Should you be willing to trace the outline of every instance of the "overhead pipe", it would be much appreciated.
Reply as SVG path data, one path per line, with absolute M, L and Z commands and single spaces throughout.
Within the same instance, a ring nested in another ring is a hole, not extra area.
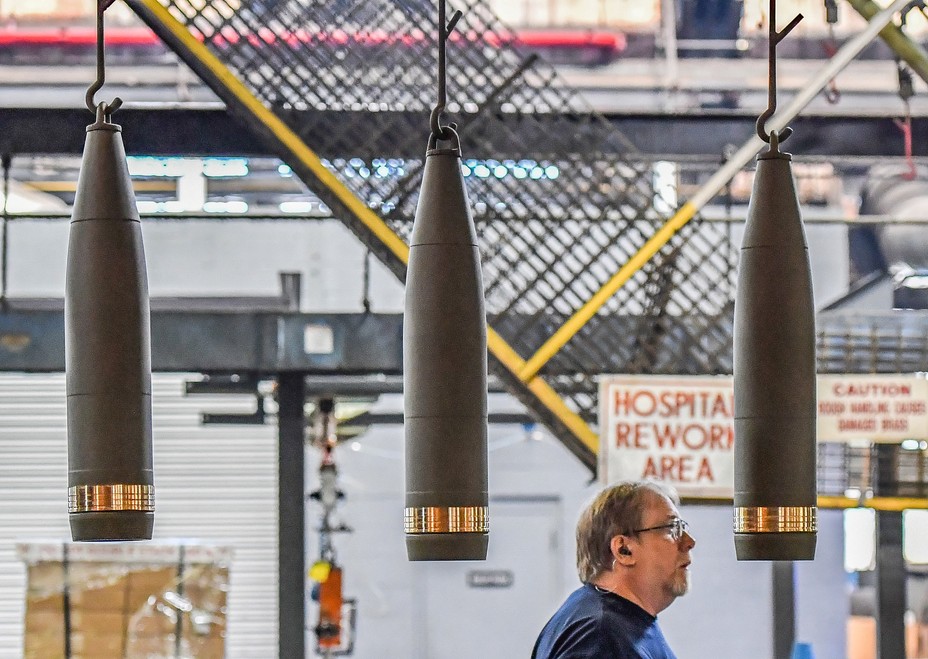
M 94 104 L 94 95 L 104 83 L 103 44 L 103 13 L 113 0 L 97 0 L 97 80 L 87 91 L 86 104 L 97 120 L 88 127 L 69 233 L 65 302 L 65 353 L 67 398 L 69 475 L 68 506 L 72 538 L 76 541 L 146 540 L 152 537 L 154 518 L 152 449 L 150 329 L 149 299 L 141 227 L 119 127 L 109 120 L 122 101 Z
M 445 26 L 445 1 L 439 0 L 438 103 L 431 115 L 431 130 L 410 246 L 406 285 L 403 348 L 406 487 L 405 529 L 408 560 L 485 560 L 488 543 L 487 408 L 487 334 L 479 250 L 461 169 L 460 141 L 454 125 L 440 126 L 439 119 L 445 105 L 445 42 L 462 13 L 456 12 Z

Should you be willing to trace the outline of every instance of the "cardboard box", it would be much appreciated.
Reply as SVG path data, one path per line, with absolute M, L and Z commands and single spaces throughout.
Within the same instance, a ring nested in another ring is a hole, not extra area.
M 129 636 L 144 637 L 166 637 L 175 635 L 178 628 L 179 613 L 173 607 L 157 606 L 152 607 L 141 610 L 132 615 L 127 622 L 126 629 Z
M 32 614 L 47 613 L 53 613 L 60 616 L 63 615 L 64 605 L 64 594 L 60 592 L 55 594 L 36 596 L 27 596 L 26 609 L 27 607 L 27 617 Z
M 68 566 L 68 575 L 67 579 L 70 605 L 73 609 L 122 612 L 126 610 L 128 590 L 128 567 L 124 565 L 114 565 L 106 563 L 83 563 L 71 562 Z
M 95 610 L 76 610 L 72 608 L 69 618 L 70 627 L 72 635 L 79 634 L 89 636 L 100 635 L 121 634 L 125 628 L 125 615 L 122 611 L 115 612 Z
M 28 595 L 36 597 L 44 597 L 62 593 L 64 578 L 64 568 L 61 562 L 44 561 L 29 566 L 27 570 L 28 590 Z
M 33 632 L 26 632 L 24 636 L 23 650 L 25 659 L 63 659 L 65 654 L 65 641 L 63 625 L 55 632 L 45 632 L 41 633 Z
M 69 651 L 66 655 L 65 637 L 63 633 L 56 635 L 41 635 L 27 633 L 24 639 L 24 656 L 28 659 L 92 659 L 123 659 L 127 656 L 124 652 L 125 640 L 121 634 L 104 634 L 74 632 L 68 637 Z
M 25 634 L 31 633 L 39 636 L 49 634 L 58 634 L 63 635 L 64 631 L 64 625 L 63 608 L 56 610 L 27 611 L 24 627 Z
M 75 659 L 123 659 L 125 655 L 124 651 L 126 643 L 125 637 L 117 627 L 116 633 L 84 632 L 72 632 L 70 639 L 71 656 Z
M 224 637 L 211 637 L 209 638 L 193 639 L 186 641 L 185 646 L 189 648 L 189 656 L 199 659 L 222 659 L 225 655 L 225 641 Z
M 224 611 L 227 604 L 227 592 L 229 580 L 228 568 L 220 566 L 204 565 L 200 564 L 190 566 L 185 572 L 182 587 L 182 594 L 190 602 L 193 607 L 210 611 Z
M 153 600 L 167 592 L 172 592 L 178 588 L 178 569 L 177 565 L 168 567 L 148 565 L 142 565 L 128 574 L 128 590 L 126 606 L 130 611 L 135 612 L 151 605 Z
M 145 544 L 34 543 L 18 545 L 20 555 L 27 564 L 26 614 L 24 623 L 24 656 L 28 659 L 65 659 L 65 642 L 69 642 L 70 659 L 173 659 L 178 656 L 202 659 L 221 659 L 225 655 L 226 605 L 228 594 L 230 549 L 223 548 L 157 543 Z
M 149 636 L 143 637 L 129 637 L 127 643 L 127 657 L 162 658 L 172 658 L 176 656 L 175 649 L 176 639 L 173 635 L 168 637 Z

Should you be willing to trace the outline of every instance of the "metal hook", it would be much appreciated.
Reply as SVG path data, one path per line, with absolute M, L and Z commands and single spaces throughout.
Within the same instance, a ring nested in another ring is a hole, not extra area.
M 759 117 L 756 123 L 757 135 L 767 143 L 771 143 L 770 134 L 766 130 L 766 121 L 776 112 L 776 46 L 803 18 L 803 14 L 797 14 L 791 22 L 781 31 L 776 31 L 776 0 L 770 0 L 768 20 L 769 39 L 768 44 L 768 105 L 766 109 Z M 779 133 L 778 143 L 786 140 L 792 132 L 791 128 L 785 127 Z
M 438 49 L 438 102 L 432 111 L 430 117 L 430 125 L 432 136 L 435 140 L 441 139 L 446 140 L 451 138 L 453 133 L 448 131 L 448 127 L 441 126 L 439 122 L 441 114 L 444 110 L 446 105 L 446 43 L 448 37 L 454 29 L 458 21 L 463 15 L 459 10 L 454 12 L 449 22 L 445 24 L 446 6 L 446 0 L 439 0 L 438 26 L 439 30 Z
M 98 115 L 102 113 L 104 120 L 109 118 L 122 104 L 122 100 L 117 97 L 109 104 L 102 103 L 97 104 L 94 99 L 95 93 L 102 88 L 105 82 L 104 43 L 104 13 L 116 0 L 97 0 L 97 8 L 96 25 L 97 29 L 96 40 L 96 79 L 87 90 L 85 97 L 86 106 L 91 113 Z

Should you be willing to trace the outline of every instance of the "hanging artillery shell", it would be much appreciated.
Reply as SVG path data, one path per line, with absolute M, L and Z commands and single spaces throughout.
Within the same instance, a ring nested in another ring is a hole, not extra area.
M 97 541 L 150 539 L 152 535 L 154 502 L 152 458 L 150 327 L 147 279 L 140 220 L 135 203 L 119 126 L 105 122 L 98 112 L 98 121 L 88 128 L 69 236 L 65 305 L 70 524 L 73 540 Z
M 735 309 L 734 344 L 735 466 L 734 525 L 737 560 L 813 560 L 816 541 L 816 464 L 815 339 L 814 309 L 808 253 L 788 155 L 775 149 L 759 156 L 741 254 Z
M 407 552 L 409 560 L 485 560 L 488 546 L 487 425 L 487 366 L 486 325 L 479 253 L 461 170 L 460 148 L 428 150 L 411 242 L 407 275 L 404 324 L 404 402 L 406 449 L 406 494 L 405 525 Z

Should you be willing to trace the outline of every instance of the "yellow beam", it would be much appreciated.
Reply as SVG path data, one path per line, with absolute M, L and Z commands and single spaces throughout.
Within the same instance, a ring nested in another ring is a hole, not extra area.
M 928 498 L 882 497 L 871 497 L 862 501 L 857 498 L 850 498 L 841 496 L 819 495 L 817 499 L 817 507 L 824 509 L 837 509 L 866 508 L 884 511 L 899 511 L 919 509 L 928 509 Z M 733 505 L 732 499 L 688 497 L 682 497 L 682 503 L 689 505 Z
M 405 242 L 333 174 L 322 163 L 320 158 L 281 120 L 247 89 L 242 82 L 177 20 L 169 12 L 158 0 L 136 0 L 206 67 L 213 76 L 232 93 L 239 102 L 271 131 L 276 138 L 325 186 L 404 264 L 408 263 L 409 249 Z M 556 392 L 540 378 L 531 378 L 523 381 L 531 392 L 595 455 L 598 450 L 598 438 L 589 425 L 570 409 Z M 498 333 L 488 326 L 488 349 L 505 367 L 518 376 L 525 362 Z
M 597 454 L 599 445 L 598 436 L 582 418 L 567 407 L 562 398 L 540 377 L 535 377 L 525 383 L 528 389 L 579 438 L 584 445 L 588 447 L 593 454 Z M 518 375 L 525 363 L 521 358 L 501 336 L 488 326 L 488 346 L 491 353 L 512 373 Z
M 617 272 L 540 347 L 518 372 L 520 379 L 526 383 L 536 376 L 539 371 L 598 311 L 605 303 L 671 239 L 674 234 L 693 218 L 698 208 L 694 204 L 687 202 L 657 231 L 621 269 Z
M 893 511 L 897 512 L 912 509 L 928 509 L 928 498 L 886 497 L 873 497 L 861 499 L 836 496 L 818 496 L 818 506 L 822 508 L 842 509 L 855 508 L 868 508 L 883 511 Z

